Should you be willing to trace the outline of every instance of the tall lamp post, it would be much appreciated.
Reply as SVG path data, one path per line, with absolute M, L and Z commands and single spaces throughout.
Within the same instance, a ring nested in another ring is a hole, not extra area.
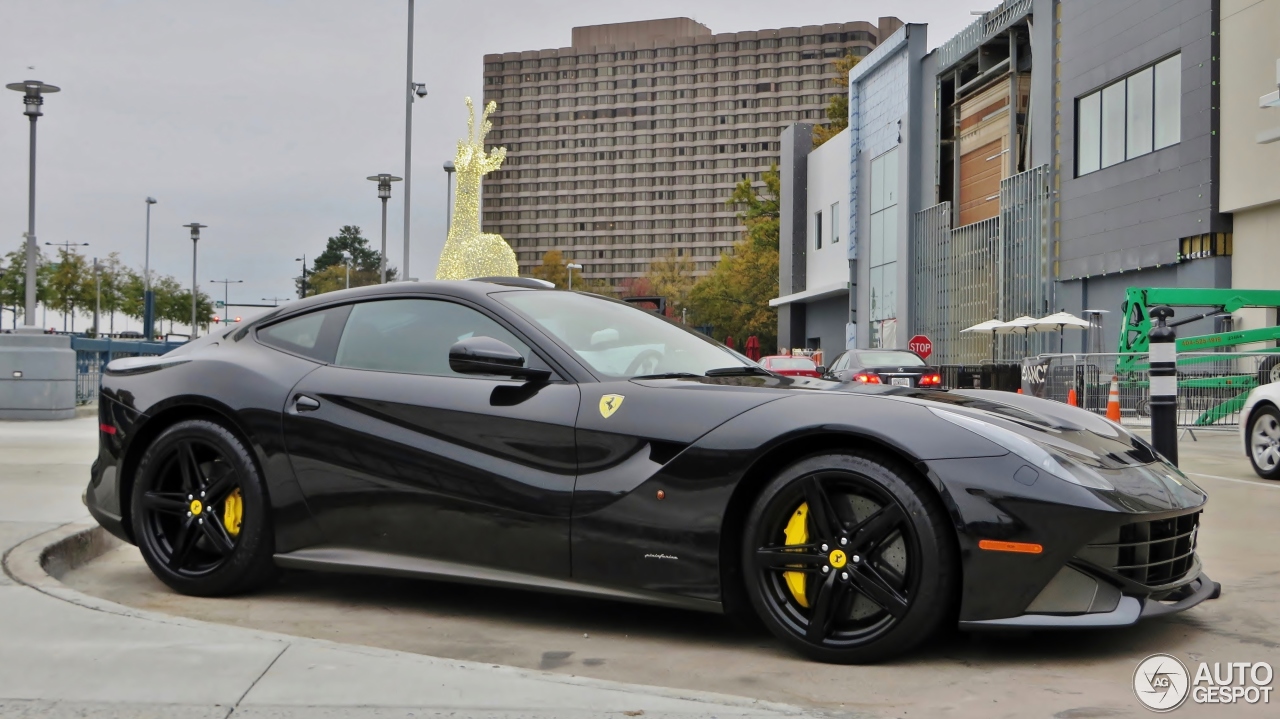
M 101 288 L 100 277 L 101 265 L 97 257 L 94 257 L 94 264 L 93 264 L 95 283 L 95 304 L 93 325 L 95 337 L 102 334 L 100 328 L 101 302 Z
M 377 192 L 382 204 L 381 218 L 382 222 L 381 243 L 380 283 L 386 284 L 387 278 L 387 203 L 391 195 L 391 182 L 401 181 L 401 178 L 385 173 L 367 177 L 368 180 L 377 182 Z
M 146 211 L 145 249 L 144 254 L 144 291 L 143 334 L 147 341 L 152 341 L 154 337 L 154 296 L 150 284 L 149 261 L 149 243 L 151 206 L 157 203 L 157 200 L 151 197 L 145 197 Z
M 36 269 L 38 249 L 35 227 L 36 151 L 36 129 L 38 117 L 42 116 L 43 94 L 60 92 L 60 88 L 35 80 L 30 80 L 20 83 L 13 83 L 5 85 L 8 89 L 24 93 L 24 113 L 29 119 L 29 184 L 28 225 L 26 249 L 26 274 L 24 328 L 34 332 L 35 322 L 36 290 Z
M 301 285 L 300 299 L 305 299 L 307 286 L 307 269 L 305 255 L 305 254 L 299 258 L 295 258 L 295 261 L 302 262 Z
M 584 268 L 579 264 L 570 262 L 566 267 L 568 274 L 568 290 L 572 292 L 573 278 L 573 270 L 581 270 Z
M 411 184 L 411 148 L 412 126 L 412 105 L 416 97 L 424 97 L 428 94 L 424 84 L 416 83 L 412 81 L 414 33 L 414 0 L 408 0 L 406 95 L 405 165 L 404 174 L 405 192 L 403 232 L 404 238 L 403 279 L 408 280 L 413 278 L 410 272 Z
M 85 247 L 89 246 L 88 242 L 80 243 L 67 241 L 59 243 L 45 242 L 45 246 L 54 246 L 61 247 L 64 256 L 70 253 L 70 248 L 82 246 Z M 71 330 L 74 331 L 74 308 L 71 315 Z M 67 331 L 67 315 L 64 310 L 64 332 Z
M 197 287 L 197 255 L 198 241 L 200 237 L 200 229 L 208 226 L 195 222 L 183 226 L 190 229 L 190 233 L 193 244 L 193 263 L 192 286 L 191 292 L 192 296 L 191 317 L 191 340 L 198 338 L 197 311 L 197 300 L 198 296 Z
M 446 176 L 446 203 L 445 207 L 446 221 L 446 238 L 451 229 L 451 192 L 452 176 L 455 171 L 455 164 L 451 161 L 446 161 L 443 166 Z

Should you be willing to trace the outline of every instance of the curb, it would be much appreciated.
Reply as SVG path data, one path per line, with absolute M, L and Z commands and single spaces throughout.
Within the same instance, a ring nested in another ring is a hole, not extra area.
M 328 648 L 382 658 L 393 658 L 459 669 L 482 671 L 505 677 L 533 679 L 566 685 L 719 705 L 789 716 L 850 716 L 842 712 L 830 712 L 724 694 L 625 683 L 549 673 L 506 666 L 450 659 L 310 638 L 207 622 L 133 608 L 79 592 L 60 582 L 58 578 L 123 544 L 95 523 L 73 522 L 32 537 L 9 550 L 0 559 L 5 574 L 18 583 L 47 595 L 85 608 L 150 622 L 208 630 L 212 628 L 269 641 Z

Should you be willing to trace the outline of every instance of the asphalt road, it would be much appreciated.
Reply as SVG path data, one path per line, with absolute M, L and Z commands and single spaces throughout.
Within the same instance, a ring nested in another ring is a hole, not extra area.
M 713 691 L 843 712 L 902 717 L 1099 717 L 1147 715 L 1130 688 L 1136 665 L 1151 653 L 1171 653 L 1188 662 L 1265 661 L 1280 666 L 1280 484 L 1257 481 L 1231 435 L 1201 432 L 1198 442 L 1183 438 L 1182 467 L 1211 494 L 1200 537 L 1201 555 L 1209 575 L 1224 585 L 1223 597 L 1185 613 L 1120 630 L 1009 635 L 948 634 L 908 658 L 880 666 L 841 667 L 811 663 L 786 652 L 767 633 L 744 631 L 720 617 L 609 602 L 421 581 L 293 572 L 271 590 L 253 596 L 224 599 L 200 599 L 175 595 L 150 575 L 134 547 L 122 547 L 62 578 L 72 588 L 126 605 L 209 621 L 437 656 L 667 687 Z M 1178 716 L 1274 716 L 1275 707 L 1188 705 L 1178 710 Z

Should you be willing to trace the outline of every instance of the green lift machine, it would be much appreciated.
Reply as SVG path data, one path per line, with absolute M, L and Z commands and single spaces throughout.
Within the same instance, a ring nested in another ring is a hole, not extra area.
M 1217 289 L 1205 288 L 1128 288 L 1122 310 L 1124 314 L 1120 334 L 1116 369 L 1124 384 L 1135 388 L 1148 386 L 1146 381 L 1125 380 L 1125 376 L 1148 369 L 1142 356 L 1149 351 L 1149 332 L 1152 326 L 1150 310 L 1158 306 L 1205 308 L 1213 309 L 1186 317 L 1176 317 L 1169 325 L 1174 327 L 1202 319 L 1232 313 L 1243 308 L 1280 308 L 1280 290 Z M 1240 410 L 1250 390 L 1261 384 L 1280 381 L 1280 348 L 1272 347 L 1244 354 L 1274 355 L 1260 361 L 1256 373 L 1214 373 L 1201 377 L 1195 377 L 1194 365 L 1222 361 L 1209 356 L 1179 358 L 1179 388 L 1212 390 L 1209 394 L 1218 401 L 1210 401 L 1194 423 L 1197 427 L 1211 425 Z M 1175 349 L 1180 353 L 1206 352 L 1245 344 L 1280 340 L 1280 326 L 1245 330 L 1236 330 L 1178 338 Z M 1187 376 L 1181 376 L 1182 367 L 1188 367 Z

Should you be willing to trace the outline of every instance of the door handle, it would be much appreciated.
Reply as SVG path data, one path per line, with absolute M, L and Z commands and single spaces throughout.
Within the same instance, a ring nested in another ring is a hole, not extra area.
M 293 404 L 293 408 L 295 412 L 308 412 L 320 409 L 320 402 L 314 398 L 300 394 L 295 396 Z

